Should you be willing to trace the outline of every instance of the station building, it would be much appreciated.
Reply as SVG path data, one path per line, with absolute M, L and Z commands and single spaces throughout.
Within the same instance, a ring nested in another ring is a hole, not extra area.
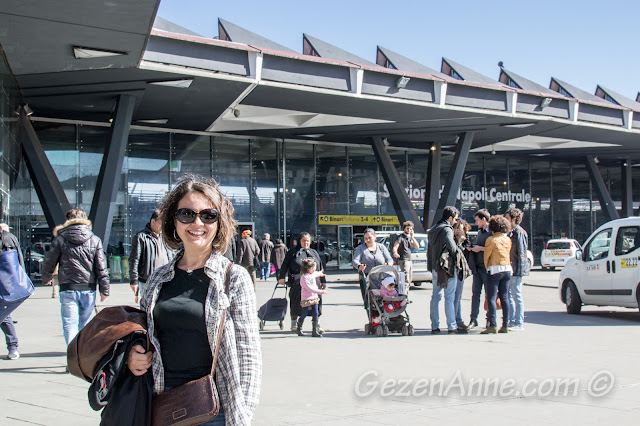
M 42 250 L 69 207 L 85 208 L 110 253 L 128 253 L 131 237 L 144 227 L 152 211 L 176 181 L 189 172 L 215 178 L 233 202 L 240 226 L 290 241 L 303 230 L 325 244 L 331 267 L 349 268 L 354 241 L 368 226 L 381 230 L 398 229 L 404 220 L 414 220 L 418 231 L 426 230 L 446 205 L 456 205 L 468 222 L 481 207 L 500 215 L 510 207 L 522 208 L 536 263 L 547 239 L 566 236 L 583 242 L 597 226 L 614 218 L 639 214 L 640 188 L 640 102 L 597 85 L 592 94 L 554 77 L 547 87 L 526 79 L 500 64 L 493 79 L 444 57 L 437 71 L 379 45 L 372 63 L 305 33 L 299 53 L 219 18 L 217 39 L 204 37 L 156 16 L 159 0 L 61 2 L 4 0 L 0 13 L 1 82 L 0 183 L 2 221 L 8 222 L 26 250 Z

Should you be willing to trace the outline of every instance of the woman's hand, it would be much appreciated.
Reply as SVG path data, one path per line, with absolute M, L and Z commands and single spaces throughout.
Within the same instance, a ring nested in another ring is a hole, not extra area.
M 152 352 L 146 352 L 144 348 L 140 345 L 136 345 L 131 348 L 127 361 L 127 364 L 132 374 L 136 376 L 140 376 L 146 373 L 151 366 Z
M 366 269 L 366 265 L 362 264 L 361 263 L 358 267 L 359 272 L 360 271 L 364 271 Z

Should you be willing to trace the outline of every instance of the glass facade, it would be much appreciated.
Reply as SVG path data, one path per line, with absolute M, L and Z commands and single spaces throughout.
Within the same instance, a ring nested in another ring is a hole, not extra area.
M 131 130 L 118 191 L 110 239 L 105 245 L 113 255 L 124 246 L 125 255 L 129 253 L 131 237 L 142 229 L 169 189 L 186 173 L 214 177 L 234 204 L 238 223 L 253 227 L 256 238 L 268 232 L 273 239 L 283 238 L 289 247 L 302 231 L 310 232 L 317 247 L 325 249 L 329 268 L 349 267 L 351 253 L 372 217 L 395 216 L 395 210 L 371 147 L 301 142 L 290 142 L 204 134 L 178 133 L 135 128 Z M 474 224 L 473 215 L 478 209 L 487 208 L 493 214 L 503 214 L 509 207 L 518 207 L 525 212 L 523 225 L 530 235 L 530 248 L 537 260 L 547 240 L 564 236 L 584 241 L 604 219 L 584 165 L 547 161 L 538 157 L 510 157 L 498 155 L 470 154 L 456 205 L 469 223 Z M 52 123 L 34 121 L 34 127 L 71 204 L 89 211 L 109 133 L 108 127 Z M 10 220 L 25 247 L 51 239 L 50 232 L 20 153 L 13 117 L 5 115 L 3 119 L 2 148 L 3 173 L 1 181 L 3 215 Z M 428 150 L 406 150 L 393 148 L 389 152 L 418 216 L 423 215 L 428 159 Z M 600 167 L 600 172 L 619 210 L 621 205 L 621 167 Z M 454 155 L 445 152 L 441 159 L 441 185 L 445 182 Z M 399 229 L 399 224 L 382 222 L 372 224 L 378 230 Z M 3 111 L 11 111 L 7 89 L 3 91 Z M 633 185 L 640 185 L 640 169 L 633 168 Z M 634 211 L 637 215 L 640 202 L 639 191 L 634 192 Z M 10 161 L 18 161 L 21 167 L 11 166 Z

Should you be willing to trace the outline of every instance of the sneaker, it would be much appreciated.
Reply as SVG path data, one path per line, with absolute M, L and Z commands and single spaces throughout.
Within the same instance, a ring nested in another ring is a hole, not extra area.
M 17 348 L 13 347 L 14 348 L 10 348 L 7 357 L 8 360 L 14 360 L 19 358 L 20 356 L 19 352 L 18 352 Z
M 477 327 L 478 325 L 478 324 L 477 320 L 471 320 L 468 326 L 467 327 L 468 330 L 470 330 Z
M 466 330 L 464 331 L 468 330 L 468 329 L 467 325 L 462 322 L 458 322 L 457 324 L 457 328 L 459 329 Z
M 463 328 L 458 328 L 456 329 L 448 330 L 448 334 L 468 334 L 468 332 L 466 328 L 462 329 Z
M 508 327 L 505 326 L 501 327 L 498 331 L 498 333 L 508 333 L 509 330 Z
M 496 334 L 497 332 L 497 327 L 488 326 L 484 331 L 483 331 L 479 334 Z
M 524 326 L 520 325 L 513 325 L 515 326 L 510 326 L 509 329 L 511 331 L 524 331 Z
M 437 329 L 433 329 L 431 330 L 431 334 L 438 334 L 442 331 L 438 328 Z

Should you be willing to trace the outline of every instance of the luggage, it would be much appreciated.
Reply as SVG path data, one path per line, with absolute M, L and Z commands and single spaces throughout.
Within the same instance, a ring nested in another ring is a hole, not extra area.
M 259 326 L 260 331 L 263 331 L 266 321 L 274 321 L 278 322 L 281 330 L 284 328 L 284 320 L 287 313 L 288 301 L 286 297 L 286 285 L 279 285 L 277 282 L 270 299 L 258 309 L 258 317 L 260 321 Z M 283 288 L 285 293 L 285 298 L 273 298 L 278 288 Z

